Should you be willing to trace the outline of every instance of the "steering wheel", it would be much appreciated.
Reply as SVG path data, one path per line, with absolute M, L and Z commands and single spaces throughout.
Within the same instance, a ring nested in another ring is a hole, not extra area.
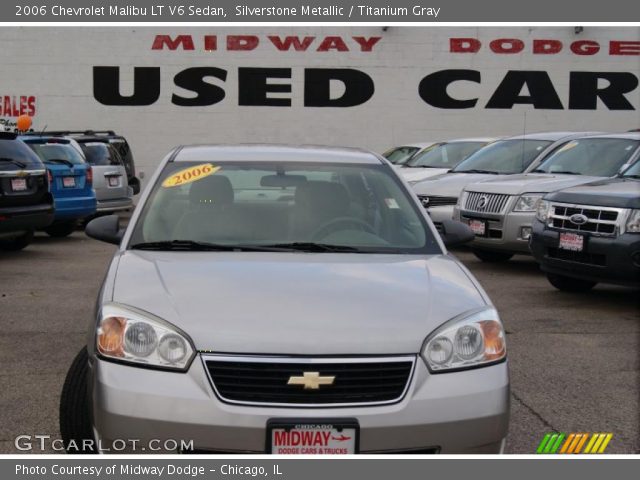
M 359 230 L 364 231 L 371 234 L 376 235 L 375 229 L 365 221 L 352 217 L 337 217 L 326 222 L 316 229 L 311 236 L 312 241 L 317 241 L 327 236 L 335 231 L 346 230 L 351 226 L 355 226 Z

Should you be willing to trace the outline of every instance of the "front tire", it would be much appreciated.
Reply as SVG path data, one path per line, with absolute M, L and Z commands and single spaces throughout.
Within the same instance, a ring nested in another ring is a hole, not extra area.
M 65 237 L 69 235 L 75 231 L 76 227 L 76 222 L 74 221 L 67 222 L 55 223 L 49 227 L 45 228 L 45 232 L 51 237 L 60 238 Z
M 67 373 L 61 395 L 59 413 L 59 427 L 64 446 L 67 453 L 88 454 L 96 453 L 95 442 L 94 444 L 90 417 L 88 387 L 87 381 L 88 377 L 88 355 L 86 347 L 83 347 L 74 359 Z M 87 441 L 91 448 L 83 449 L 83 443 Z
M 485 250 L 477 249 L 473 249 L 474 255 L 479 259 L 484 262 L 491 263 L 496 263 L 505 262 L 511 259 L 515 255 L 513 254 L 504 252 Z
M 580 292 L 586 292 L 592 289 L 597 283 L 592 281 L 582 280 L 555 274 L 548 273 L 547 276 L 548 281 L 556 288 L 561 291 L 577 293 Z
M 30 244 L 32 240 L 35 232 L 31 230 L 15 238 L 6 240 L 0 240 L 0 249 L 10 251 L 18 251 L 23 249 Z

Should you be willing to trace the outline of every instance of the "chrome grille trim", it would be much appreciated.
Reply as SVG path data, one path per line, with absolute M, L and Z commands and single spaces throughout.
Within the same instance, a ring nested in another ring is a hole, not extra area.
M 550 214 L 547 223 L 547 227 L 559 230 L 565 230 L 574 232 L 587 233 L 599 236 L 614 237 L 621 231 L 622 224 L 625 220 L 625 209 L 621 208 L 595 206 L 589 205 L 571 204 L 556 202 L 550 202 Z M 577 225 L 571 222 L 571 216 L 576 214 L 581 214 L 587 217 L 588 221 L 582 225 Z
M 413 355 L 381 356 L 373 357 L 306 357 L 284 356 L 266 356 L 236 355 L 201 353 L 201 361 L 204 369 L 217 398 L 226 403 L 237 405 L 294 408 L 336 408 L 360 406 L 369 407 L 399 403 L 404 399 L 412 382 L 415 371 L 417 357 Z M 260 402 L 229 399 L 224 397 L 217 388 L 208 367 L 207 362 L 217 362 L 223 362 L 270 363 L 274 364 L 281 363 L 299 364 L 304 363 L 311 367 L 315 364 L 343 364 L 390 363 L 411 362 L 411 367 L 404 388 L 399 396 L 391 400 L 367 402 L 333 403 L 286 403 Z
M 464 209 L 470 211 L 481 213 L 493 213 L 497 214 L 502 213 L 507 205 L 510 195 L 479 192 L 466 192 L 466 195 Z

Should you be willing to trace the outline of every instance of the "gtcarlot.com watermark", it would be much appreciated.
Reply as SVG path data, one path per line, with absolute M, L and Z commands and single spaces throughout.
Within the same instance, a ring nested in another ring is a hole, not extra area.
M 102 452 L 106 453 L 111 452 L 174 452 L 189 451 L 193 450 L 193 440 L 157 439 L 142 440 L 138 439 L 117 439 L 106 442 L 99 440 L 86 439 L 77 442 L 72 439 L 66 447 L 62 439 L 58 438 L 54 438 L 50 435 L 20 435 L 15 438 L 14 443 L 15 448 L 20 451 L 51 451 L 62 452 L 66 450 L 71 453 L 79 452 Z

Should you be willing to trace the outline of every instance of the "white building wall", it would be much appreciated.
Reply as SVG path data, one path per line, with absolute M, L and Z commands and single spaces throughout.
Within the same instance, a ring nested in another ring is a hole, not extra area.
M 610 110 L 600 100 L 596 110 L 568 110 L 569 71 L 628 72 L 640 77 L 640 55 L 610 55 L 610 41 L 640 41 L 640 27 L 586 27 L 578 34 L 573 27 L 514 27 L 506 28 L 428 27 L 334 27 L 233 27 L 153 27 L 38 27 L 32 28 L 8 27 L 0 28 L 0 61 L 2 66 L 0 97 L 35 96 L 34 129 L 113 129 L 127 137 L 134 151 L 138 169 L 149 175 L 166 152 L 177 144 L 216 142 L 266 142 L 307 143 L 360 146 L 379 151 L 400 143 L 484 135 L 498 136 L 545 130 L 594 130 L 621 131 L 640 127 L 640 88 L 625 95 L 634 110 Z M 304 68 L 353 68 L 363 71 L 374 80 L 375 94 L 362 105 L 345 108 L 303 106 Z M 120 66 L 122 95 L 132 93 L 133 66 L 161 66 L 161 94 L 157 102 L 148 106 L 108 106 L 100 104 L 93 95 L 93 66 Z M 548 74 L 563 105 L 563 110 L 536 109 L 531 105 L 517 105 L 509 109 L 486 109 L 485 105 L 508 70 L 542 70 Z M 292 98 L 291 107 L 238 106 L 238 67 L 292 68 L 292 93 L 283 96 Z M 173 77 L 184 68 L 212 66 L 228 70 L 228 80 L 212 82 L 223 87 L 227 95 L 219 104 L 201 107 L 184 107 L 171 104 L 171 94 L 190 95 L 173 85 Z M 422 77 L 443 69 L 471 69 L 481 72 L 481 84 L 461 81 L 451 85 L 448 93 L 457 98 L 479 98 L 476 107 L 468 109 L 443 109 L 430 106 L 417 93 Z M 278 51 L 266 36 L 270 35 L 316 36 L 307 52 Z M 150 49 L 157 34 L 174 37 L 180 34 L 193 36 L 195 51 Z M 260 43 L 253 51 L 225 51 L 226 35 L 257 35 Z M 521 53 L 499 54 L 489 50 L 489 41 L 501 38 L 521 39 L 526 46 Z M 454 36 L 480 39 L 483 48 L 477 53 L 451 53 L 449 40 Z M 557 54 L 532 54 L 533 39 L 560 39 L 564 48 Z M 597 42 L 601 49 L 594 55 L 576 55 L 568 49 L 572 42 L 585 39 Z M 324 36 L 341 36 L 349 52 L 316 50 Z M 362 52 L 352 36 L 382 37 L 370 52 Z M 218 50 L 208 52 L 203 50 L 203 35 L 217 35 Z M 1 117 L 10 124 L 16 118 L 3 110 Z

